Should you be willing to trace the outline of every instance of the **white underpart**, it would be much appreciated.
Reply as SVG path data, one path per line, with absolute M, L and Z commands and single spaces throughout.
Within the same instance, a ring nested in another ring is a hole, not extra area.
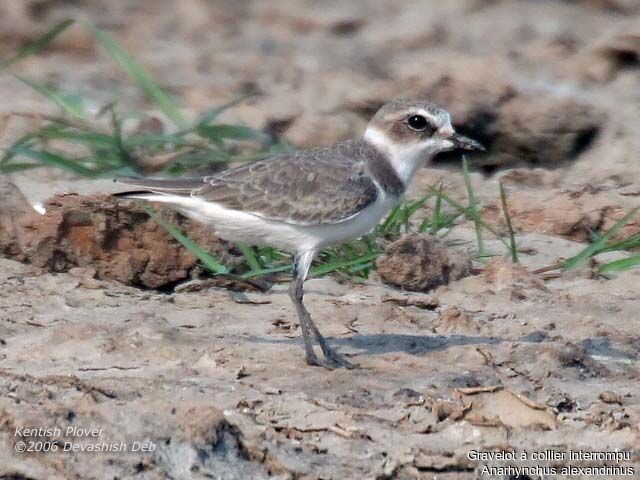
M 231 241 L 238 241 L 254 245 L 270 245 L 292 253 L 299 253 L 313 251 L 347 240 L 359 237 L 371 231 L 398 200 L 380 193 L 377 200 L 356 214 L 338 223 L 315 225 L 306 225 L 274 220 L 269 220 L 252 213 L 229 209 L 196 197 L 185 197 L 156 194 L 145 194 L 130 197 L 169 204 L 191 218 L 209 226 L 222 238 Z

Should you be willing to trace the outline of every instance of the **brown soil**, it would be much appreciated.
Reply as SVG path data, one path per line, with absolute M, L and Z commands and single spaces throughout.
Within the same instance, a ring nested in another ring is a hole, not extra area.
M 185 249 L 163 228 L 151 219 L 141 203 L 105 195 L 81 196 L 74 194 L 61 194 L 49 199 L 43 206 L 47 212 L 41 215 L 33 210 L 4 218 L 6 228 L 0 228 L 0 250 L 16 259 L 53 272 L 66 272 L 77 267 L 90 268 L 96 278 L 116 281 L 145 288 L 162 288 L 198 275 L 197 259 Z M 236 261 L 227 244 L 217 239 L 209 229 L 165 208 L 153 210 L 167 221 L 188 234 L 189 238 L 201 245 L 206 245 L 208 250 L 226 264 L 233 265 Z

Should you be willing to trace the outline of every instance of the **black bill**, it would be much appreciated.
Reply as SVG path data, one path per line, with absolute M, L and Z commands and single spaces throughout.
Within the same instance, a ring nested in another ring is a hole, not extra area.
M 472 150 L 485 151 L 485 147 L 478 142 L 469 138 L 458 133 L 455 133 L 448 138 L 453 144 L 453 147 L 468 150 Z

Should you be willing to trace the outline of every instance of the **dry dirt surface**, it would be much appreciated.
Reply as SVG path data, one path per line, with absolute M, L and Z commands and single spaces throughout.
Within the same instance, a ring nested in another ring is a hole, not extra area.
M 306 302 L 319 327 L 359 369 L 332 371 L 305 366 L 299 330 L 285 284 L 243 286 L 231 280 L 197 281 L 202 272 L 192 258 L 135 204 L 110 200 L 111 181 L 76 179 L 56 171 L 32 170 L 0 181 L 0 463 L 0 480 L 70 479 L 517 479 L 640 478 L 640 269 L 605 278 L 593 274 L 598 265 L 623 254 L 606 253 L 576 271 L 561 275 L 530 273 L 578 253 L 592 236 L 603 233 L 640 202 L 640 4 L 635 0 L 547 1 L 488 0 L 403 2 L 391 1 L 183 1 L 7 0 L 0 5 L 1 58 L 63 17 L 86 18 L 112 33 L 177 98 L 191 117 L 249 90 L 257 95 L 225 114 L 224 122 L 241 122 L 305 147 L 359 136 L 377 106 L 396 96 L 432 98 L 452 112 L 455 127 L 488 145 L 487 154 L 471 158 L 471 178 L 485 221 L 504 234 L 497 180 L 505 184 L 522 264 L 514 266 L 504 258 L 505 246 L 488 235 L 485 246 L 496 258 L 467 264 L 477 252 L 473 225 L 463 221 L 437 243 L 423 237 L 401 240 L 379 262 L 380 271 L 360 284 L 337 276 L 309 280 Z M 153 109 L 79 29 L 74 27 L 42 55 L 22 61 L 14 71 L 81 93 L 96 111 L 109 100 L 144 111 Z M 51 105 L 6 74 L 0 77 L 0 144 L 4 148 L 38 123 L 36 118 L 13 113 L 52 113 Z M 454 199 L 466 198 L 457 156 L 446 155 L 419 173 L 408 195 L 414 199 L 439 182 Z M 206 231 L 169 212 L 163 213 L 228 262 L 236 262 L 238 253 Z M 509 465 L 556 468 L 528 475 L 485 468 Z M 640 215 L 618 232 L 619 239 L 640 232 Z M 568 453 L 608 452 L 608 459 L 575 460 Z M 518 461 L 483 457 L 483 453 L 517 451 Z M 434 272 L 424 255 L 436 255 L 442 272 Z M 45 216 L 32 212 L 26 202 L 45 204 Z M 606 466 L 620 469 L 590 472 L 585 468 Z

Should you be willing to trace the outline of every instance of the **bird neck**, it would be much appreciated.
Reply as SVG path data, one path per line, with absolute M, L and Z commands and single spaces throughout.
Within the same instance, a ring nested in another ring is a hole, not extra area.
M 425 155 L 424 146 L 420 144 L 399 144 L 393 141 L 381 131 L 373 127 L 368 127 L 365 133 L 363 140 L 369 145 L 378 151 L 398 180 L 402 185 L 402 193 L 406 189 L 418 168 L 425 164 L 426 160 Z
M 392 196 L 399 197 L 404 193 L 406 186 L 399 176 L 391 161 L 387 152 L 365 139 L 358 142 L 361 145 L 360 150 L 364 155 L 362 157 L 364 161 L 367 174 L 371 177 L 384 194 Z

